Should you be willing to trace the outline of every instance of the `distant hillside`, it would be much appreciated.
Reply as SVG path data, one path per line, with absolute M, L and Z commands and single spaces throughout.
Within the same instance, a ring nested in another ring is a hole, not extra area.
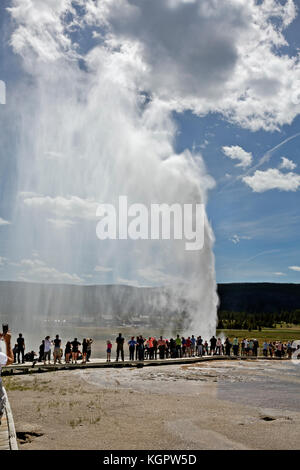
M 300 308 L 300 284 L 265 283 L 233 283 L 231 284 L 218 284 L 218 292 L 220 303 L 219 310 L 223 311 L 225 310 L 230 311 L 252 313 L 279 313 L 283 311 L 292 311 Z
M 100 321 L 107 317 L 127 320 L 142 315 L 146 315 L 150 318 L 163 316 L 165 318 L 183 315 L 188 316 L 188 309 L 183 301 L 176 312 L 169 310 L 167 301 L 163 309 L 159 301 L 162 291 L 166 297 L 166 288 L 141 288 L 118 285 L 106 285 L 84 286 L 48 284 L 0 281 L 0 320 L 19 321 L 23 318 L 64 318 L 70 320 Z M 219 318 L 230 318 L 226 312 L 243 312 L 243 316 L 259 314 L 259 322 L 264 315 L 268 318 L 270 322 L 274 320 L 274 314 L 280 314 L 284 312 L 293 312 L 300 308 L 300 284 L 250 283 L 234 283 L 232 284 L 218 284 L 218 292 L 220 300 L 219 313 Z

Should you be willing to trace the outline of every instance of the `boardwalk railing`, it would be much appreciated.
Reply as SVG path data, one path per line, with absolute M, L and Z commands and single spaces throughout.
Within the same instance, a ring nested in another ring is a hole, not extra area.
M 2 395 L 1 405 L 2 417 L 0 418 L 1 422 L 0 427 L 0 450 L 18 450 L 16 434 L 13 417 L 8 398 L 6 392 L 0 381 L 0 392 Z

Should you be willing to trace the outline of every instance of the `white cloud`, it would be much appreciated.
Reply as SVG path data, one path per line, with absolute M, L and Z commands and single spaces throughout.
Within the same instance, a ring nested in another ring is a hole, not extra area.
M 285 157 L 281 157 L 282 162 L 281 163 L 279 166 L 280 169 L 285 169 L 294 170 L 297 166 L 297 164 Z
M 12 224 L 11 223 L 11 222 L 4 219 L 0 217 L 0 226 L 4 226 Z
M 239 242 L 242 240 L 249 240 L 252 238 L 248 236 L 243 236 L 235 234 L 235 235 L 232 236 L 229 240 L 233 242 L 235 244 L 241 243 Z
M 300 272 L 300 266 L 289 266 L 289 269 L 297 272 Z
M 66 272 L 62 272 L 53 267 L 48 266 L 46 263 L 39 259 L 22 259 L 20 262 L 21 270 L 18 275 L 19 280 L 28 280 L 44 282 L 75 283 L 81 283 L 84 281 L 75 273 L 71 274 Z
M 282 272 L 273 272 L 272 274 L 276 276 L 286 276 L 286 274 Z
M 25 196 L 23 200 L 26 206 L 42 210 L 48 213 L 54 214 L 62 219 L 67 218 L 67 219 L 59 221 L 51 218 L 47 220 L 52 223 L 56 223 L 57 227 L 59 224 L 62 226 L 70 225 L 71 219 L 75 218 L 91 220 L 96 220 L 96 210 L 99 204 L 95 201 L 91 199 L 85 199 L 75 196 L 65 197 L 59 196 L 55 197 L 45 196 L 33 196 L 29 197 Z
M 141 286 L 138 280 L 127 279 L 119 276 L 119 277 L 116 278 L 116 283 L 118 284 L 131 286 L 136 287 L 141 287 Z
M 96 52 L 99 58 L 106 49 L 126 73 L 130 85 L 136 84 L 163 102 L 171 109 L 179 111 L 190 109 L 200 115 L 212 112 L 221 112 L 229 120 L 253 130 L 261 128 L 271 130 L 277 129 L 284 124 L 289 124 L 300 112 L 300 100 L 295 98 L 299 92 L 300 64 L 297 56 L 280 53 L 280 47 L 288 45 L 283 33 L 298 15 L 294 0 L 267 0 L 263 2 L 234 0 L 228 2 L 205 0 L 153 0 L 149 1 L 127 0 L 51 0 L 37 1 L 12 0 L 13 7 L 9 9 L 17 25 L 11 40 L 14 51 L 28 58 L 29 52 L 41 61 L 52 62 L 66 56 L 72 59 L 79 56 L 77 44 L 72 42 L 69 31 L 86 27 L 95 28 L 88 33 L 93 37 L 99 35 L 95 30 L 100 30 L 103 40 L 88 58 L 88 62 Z M 80 5 L 83 14 L 74 16 L 76 3 Z
M 149 266 L 148 267 L 139 269 L 138 272 L 139 276 L 140 276 L 151 284 L 156 284 L 162 285 L 178 283 L 182 283 L 183 281 L 182 277 L 176 276 L 166 273 L 162 270 L 155 267 Z
M 150 91 L 176 110 L 190 109 L 201 115 L 213 111 L 221 112 L 230 120 L 253 130 L 261 128 L 273 130 L 285 123 L 290 123 L 300 110 L 299 103 L 295 98 L 300 78 L 300 66 L 297 56 L 279 55 L 279 47 L 287 45 L 283 32 L 296 17 L 296 7 L 292 0 L 282 3 L 277 0 L 270 0 L 259 3 L 253 0 L 246 2 L 239 0 L 231 0 L 227 2 L 204 0 L 187 1 L 181 0 L 153 1 L 119 0 L 113 2 L 109 0 L 88 0 L 86 22 L 100 26 L 106 26 L 109 33 L 106 38 L 105 44 L 114 50 L 136 46 L 144 65 L 138 78 L 142 86 Z
M 67 12 L 76 13 L 72 5 L 72 0 L 46 0 L 42 2 L 35 0 L 12 0 L 12 7 L 7 9 L 18 24 L 18 27 L 12 36 L 11 43 L 15 51 L 23 56 L 31 51 L 31 54 L 38 54 L 42 61 L 53 61 L 61 58 L 64 54 L 68 53 L 70 57 L 75 57 L 74 48 L 71 40 L 68 36 L 64 22 L 60 20 Z
M 254 175 L 250 176 L 243 177 L 242 180 L 255 192 L 263 192 L 268 190 L 277 189 L 284 191 L 296 191 L 300 185 L 300 175 L 292 172 L 286 173 L 282 173 L 279 169 L 271 168 L 265 171 L 261 171 L 259 170 L 255 171 Z
M 112 272 L 113 270 L 113 269 L 109 267 L 99 266 L 99 265 L 94 268 L 94 271 L 104 273 Z
M 242 148 L 239 146 L 223 146 L 222 148 L 223 152 L 225 155 L 233 160 L 238 160 L 241 162 L 236 164 L 237 167 L 240 167 L 245 168 L 251 165 L 252 161 L 252 154 L 251 152 L 247 152 Z

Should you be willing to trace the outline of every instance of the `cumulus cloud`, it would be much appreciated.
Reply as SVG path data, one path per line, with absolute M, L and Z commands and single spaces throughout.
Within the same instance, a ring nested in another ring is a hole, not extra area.
M 300 272 L 300 266 L 289 266 L 289 269 L 297 272 Z
M 71 219 L 79 219 L 96 220 L 96 210 L 98 206 L 97 202 L 91 199 L 84 199 L 77 196 L 64 197 L 62 196 L 53 197 L 47 196 L 31 196 L 29 197 L 26 195 L 23 200 L 25 206 L 42 210 L 47 213 L 51 213 L 62 218 L 62 220 L 50 218 L 47 220 L 51 223 L 61 227 L 65 227 L 69 226 L 73 223 Z M 66 217 L 69 219 L 64 219 Z
M 291 160 L 285 157 L 281 157 L 281 164 L 279 166 L 280 169 L 285 169 L 294 170 L 297 166 L 298 165 Z
M 117 283 L 122 285 L 126 285 L 136 287 L 142 287 L 138 280 L 129 279 L 119 276 L 118 276 L 116 280 Z
M 295 191 L 299 189 L 300 183 L 300 175 L 292 172 L 284 173 L 279 170 L 275 168 L 271 168 L 265 171 L 256 170 L 252 176 L 246 176 L 241 179 L 255 192 L 264 192 L 268 190 L 277 189 L 284 191 Z
M 225 2 L 218 0 L 150 0 L 45 0 L 42 5 L 39 0 L 26 1 L 22 0 L 13 0 L 13 7 L 9 9 L 18 26 L 14 32 L 11 42 L 16 52 L 25 56 L 29 50 L 42 61 L 58 60 L 67 54 L 71 60 L 80 56 L 77 43 L 72 41 L 71 33 L 88 25 L 91 36 L 95 41 L 99 35 L 98 50 L 109 50 L 118 61 L 120 67 L 125 67 L 132 80 L 141 89 L 163 101 L 170 109 L 179 111 L 190 109 L 200 115 L 210 112 L 221 112 L 227 119 L 253 130 L 262 129 L 273 130 L 291 121 L 300 113 L 300 102 L 294 97 L 299 93 L 300 67 L 298 56 L 285 55 L 280 48 L 288 44 L 284 36 L 285 29 L 296 19 L 297 11 L 294 0 L 269 0 L 265 2 L 233 0 Z M 75 5 L 80 6 L 81 15 L 76 14 Z M 89 64 L 90 57 L 84 57 Z
M 162 269 L 156 267 L 150 266 L 138 270 L 139 277 L 140 276 L 151 284 L 158 284 L 164 285 L 185 282 L 182 278 L 178 276 L 174 276 L 164 272 Z
M 11 223 L 11 222 L 4 219 L 0 217 L 0 226 L 4 226 L 12 224 Z
M 290 123 L 300 110 L 299 100 L 294 100 L 300 78 L 299 58 L 278 53 L 281 47 L 287 45 L 284 35 L 284 31 L 296 17 L 296 6 L 292 0 L 288 0 L 283 3 L 276 0 L 269 0 L 264 2 L 232 0 L 227 2 L 206 0 L 185 1 L 137 0 L 97 0 L 89 0 L 86 7 L 87 13 L 85 21 L 107 28 L 106 45 L 115 49 L 125 45 L 137 48 L 145 68 L 141 68 L 140 84 L 167 103 L 170 108 L 178 110 L 189 109 L 200 115 L 213 111 L 221 112 L 230 120 L 253 130 L 261 128 L 273 130 L 285 123 Z
M 251 152 L 247 152 L 242 148 L 239 146 L 223 146 L 222 149 L 224 154 L 228 157 L 233 160 L 239 160 L 239 163 L 236 164 L 237 167 L 240 167 L 245 168 L 251 165 L 253 157 Z
M 48 266 L 46 263 L 39 259 L 22 259 L 19 264 L 21 270 L 18 275 L 18 280 L 34 280 L 50 282 L 67 283 L 80 283 L 84 281 L 75 273 L 71 274 L 66 272 L 62 272 L 53 267 Z

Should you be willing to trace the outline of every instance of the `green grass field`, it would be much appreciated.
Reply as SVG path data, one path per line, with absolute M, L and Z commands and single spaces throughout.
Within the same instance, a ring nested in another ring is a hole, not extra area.
M 229 337 L 230 340 L 236 337 L 240 340 L 244 338 L 252 338 L 258 339 L 260 346 L 264 340 L 271 341 L 280 341 L 285 342 L 291 340 L 300 340 L 300 327 L 294 326 L 287 328 L 280 328 L 280 327 L 269 329 L 262 328 L 262 331 L 254 330 L 250 331 L 246 330 L 217 330 L 217 335 L 221 334 Z

